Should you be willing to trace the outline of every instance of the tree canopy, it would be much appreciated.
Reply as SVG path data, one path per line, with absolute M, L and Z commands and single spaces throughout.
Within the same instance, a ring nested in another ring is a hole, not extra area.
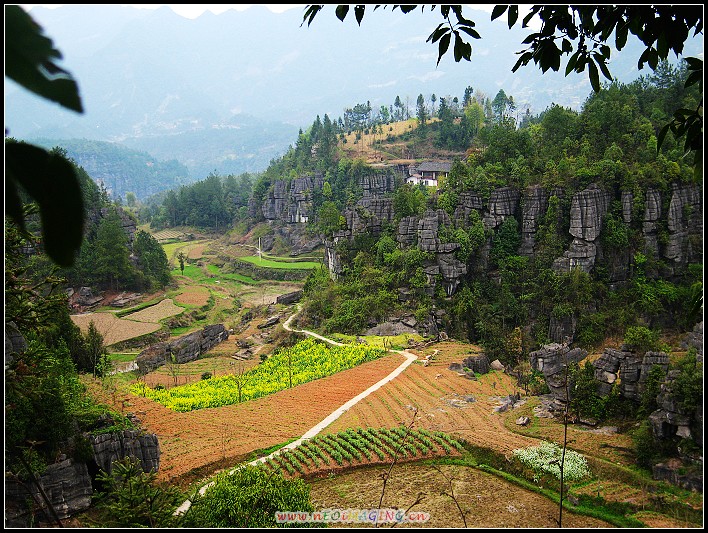
M 513 72 L 533 61 L 543 72 L 560 69 L 562 56 L 568 56 L 564 74 L 587 72 L 592 86 L 597 93 L 601 88 L 599 72 L 608 80 L 613 80 L 609 65 L 612 52 L 611 42 L 614 36 L 614 48 L 618 51 L 623 49 L 630 33 L 639 39 L 646 48 L 638 59 L 637 65 L 640 70 L 647 64 L 654 69 L 673 52 L 677 57 L 682 55 L 686 41 L 702 32 L 703 5 L 573 5 L 533 5 L 521 22 L 522 28 L 529 28 L 529 24 L 536 16 L 543 23 L 539 31 L 530 31 L 521 44 L 526 47 L 518 52 L 519 58 L 513 68 Z M 469 40 L 482 38 L 475 28 L 475 21 L 464 17 L 462 5 L 393 5 L 405 15 L 420 7 L 423 12 L 428 7 L 431 12 L 439 11 L 442 20 L 428 37 L 427 41 L 438 45 L 438 63 L 449 50 L 451 43 L 455 61 L 471 61 L 472 49 Z M 669 130 L 678 138 L 685 138 L 684 150 L 694 154 L 694 171 L 702 176 L 703 99 L 695 109 L 675 108 L 672 119 L 662 129 L 658 138 L 658 148 Z M 519 22 L 519 5 L 496 5 L 491 14 L 492 21 L 506 14 L 509 30 Z M 702 94 L 703 62 L 701 58 L 687 57 L 686 61 L 691 72 L 686 81 L 686 87 L 698 83 Z M 308 5 L 303 16 L 303 23 L 310 24 L 325 5 Z M 354 5 L 353 10 L 357 23 L 361 25 L 367 8 L 378 9 L 381 5 Z M 344 21 L 350 11 L 350 5 L 336 5 L 335 10 L 336 17 Z

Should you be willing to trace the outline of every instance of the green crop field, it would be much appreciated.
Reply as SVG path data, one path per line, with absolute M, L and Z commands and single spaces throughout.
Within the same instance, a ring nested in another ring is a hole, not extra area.
M 260 267 L 278 269 L 309 270 L 321 266 L 320 262 L 305 261 L 295 262 L 278 261 L 270 259 L 260 258 L 256 256 L 242 256 L 237 259 L 248 262 Z

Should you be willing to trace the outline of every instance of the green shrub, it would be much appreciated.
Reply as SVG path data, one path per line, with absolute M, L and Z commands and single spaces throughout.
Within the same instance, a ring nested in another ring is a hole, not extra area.
M 193 528 L 200 527 L 206 528 L 227 527 L 274 527 L 286 525 L 276 523 L 275 511 L 289 511 L 310 512 L 314 510 L 310 498 L 310 487 L 301 479 L 286 480 L 278 473 L 270 473 L 260 467 L 246 466 L 232 472 L 219 474 L 214 483 L 204 494 L 195 497 L 190 508 L 183 518 L 181 526 Z
M 640 353 L 644 353 L 658 348 L 659 332 L 651 330 L 649 328 L 642 326 L 632 326 L 627 328 L 624 339 L 624 343 L 630 346 Z

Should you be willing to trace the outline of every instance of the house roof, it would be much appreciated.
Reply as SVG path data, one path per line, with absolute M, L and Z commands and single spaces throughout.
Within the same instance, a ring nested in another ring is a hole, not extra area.
M 416 167 L 419 172 L 425 171 L 444 172 L 450 172 L 453 163 L 447 162 L 426 161 L 421 163 Z

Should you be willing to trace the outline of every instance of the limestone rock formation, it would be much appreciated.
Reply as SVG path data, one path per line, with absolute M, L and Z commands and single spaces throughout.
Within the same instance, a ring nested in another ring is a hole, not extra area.
M 697 185 L 681 186 L 675 183 L 672 186 L 672 195 L 669 207 L 667 224 L 669 234 L 664 256 L 671 261 L 674 268 L 684 266 L 690 262 L 702 263 L 702 232 L 703 228 L 702 209 L 702 199 L 701 188 Z
M 465 358 L 462 362 L 463 368 L 466 368 L 473 372 L 480 374 L 487 374 L 490 370 L 490 362 L 488 356 L 485 354 L 478 354 L 480 355 L 470 356 Z
M 267 194 L 261 208 L 263 217 L 267 220 L 278 220 L 289 224 L 306 223 L 312 215 L 312 195 L 314 190 L 320 190 L 325 182 L 321 174 L 314 175 L 296 178 L 289 182 L 282 180 L 276 180 Z
M 595 243 L 601 232 L 603 218 L 607 212 L 611 197 L 609 193 L 603 190 L 597 185 L 593 184 L 586 189 L 575 194 L 572 200 L 570 214 L 570 227 L 569 232 L 574 238 L 568 250 L 559 258 L 554 261 L 553 269 L 558 272 L 569 272 L 576 268 L 580 268 L 584 272 L 590 272 L 594 266 L 597 253 L 597 248 Z
M 502 187 L 492 191 L 487 208 L 487 211 L 483 218 L 484 225 L 488 229 L 494 229 L 500 225 L 506 217 L 515 215 L 518 207 L 520 195 L 519 191 L 509 187 Z
M 659 257 L 658 227 L 658 222 L 661 217 L 661 194 L 658 190 L 650 188 L 645 192 L 644 211 L 642 230 L 645 242 L 645 251 Z
M 567 365 L 580 362 L 587 357 L 588 352 L 579 348 L 570 349 L 567 344 L 552 343 L 544 346 L 540 349 L 529 354 L 531 367 L 534 370 L 541 371 L 544 375 L 549 388 L 556 404 L 564 405 L 567 401 L 567 397 L 565 383 Z
M 528 256 L 533 255 L 535 243 L 535 236 L 539 222 L 546 212 L 548 205 L 548 193 L 541 185 L 535 185 L 527 188 L 524 192 L 522 204 L 521 243 L 519 251 L 520 255 Z
M 457 225 L 465 225 L 473 209 L 481 213 L 484 207 L 482 197 L 473 191 L 465 191 L 460 193 L 457 206 L 453 216 L 453 217 Z
M 14 322 L 7 322 L 5 325 L 5 366 L 7 370 L 8 365 L 12 363 L 13 359 L 13 354 L 22 354 L 27 348 L 27 344 L 24 337 L 17 328 Z
M 170 342 L 161 342 L 153 345 L 144 350 L 135 358 L 140 372 L 147 373 L 163 365 L 170 360 L 170 355 L 174 356 L 175 362 L 180 364 L 195 360 L 203 353 L 228 338 L 228 332 L 223 324 L 208 325 L 201 330 L 192 333 Z
M 108 473 L 112 471 L 113 462 L 128 457 L 133 457 L 140 461 L 142 468 L 144 472 L 158 472 L 160 462 L 160 449 L 157 435 L 147 433 L 141 430 L 125 430 L 118 432 L 106 433 L 88 436 L 94 451 L 94 459 L 98 468 Z
M 687 350 L 691 348 L 695 348 L 697 352 L 697 362 L 703 363 L 703 321 L 700 321 L 693 329 L 682 342 L 682 347 Z
M 93 490 L 91 480 L 86 463 L 77 462 L 69 458 L 48 466 L 45 471 L 39 478 L 39 483 L 57 514 L 58 518 L 65 519 L 73 514 L 84 511 L 90 507 Z M 39 520 L 43 523 L 51 523 L 56 526 L 53 515 L 45 502 L 39 488 L 33 483 L 28 481 L 21 483 L 11 478 L 5 478 L 5 527 L 27 527 Z M 29 511 L 34 508 L 35 512 Z

